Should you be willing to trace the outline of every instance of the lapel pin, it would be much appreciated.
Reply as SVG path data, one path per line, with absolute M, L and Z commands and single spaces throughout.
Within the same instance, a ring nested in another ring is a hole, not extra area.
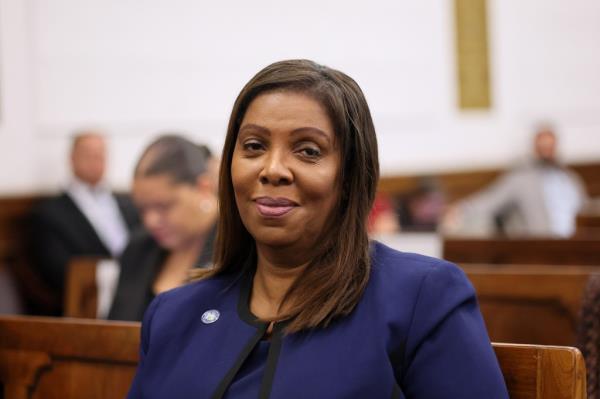
M 203 323 L 207 324 L 211 324 L 217 321 L 220 315 L 219 311 L 215 309 L 210 309 L 212 310 L 208 310 L 203 313 L 201 319 Z

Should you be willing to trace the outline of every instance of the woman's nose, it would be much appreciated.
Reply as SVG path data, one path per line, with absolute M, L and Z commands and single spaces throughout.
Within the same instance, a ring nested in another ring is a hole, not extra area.
M 265 162 L 259 176 L 260 182 L 264 184 L 281 185 L 291 184 L 293 180 L 293 175 L 289 167 L 285 154 L 283 154 L 279 151 L 275 151 L 264 158 Z

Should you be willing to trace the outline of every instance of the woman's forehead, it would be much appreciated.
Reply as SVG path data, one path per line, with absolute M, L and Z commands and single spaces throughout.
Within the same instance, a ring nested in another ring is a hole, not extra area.
M 279 92 L 268 92 L 258 96 L 250 103 L 241 122 L 237 133 L 239 134 L 245 131 L 250 131 L 268 134 L 274 133 L 279 130 L 293 133 L 305 131 L 310 131 L 326 136 L 330 141 L 335 139 L 334 127 L 328 112 L 322 104 L 311 96 L 303 93 L 277 91 Z

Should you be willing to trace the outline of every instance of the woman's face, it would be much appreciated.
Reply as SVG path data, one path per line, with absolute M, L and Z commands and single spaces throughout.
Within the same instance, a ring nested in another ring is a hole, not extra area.
M 174 183 L 170 176 L 164 174 L 155 176 L 135 177 L 133 184 L 133 199 L 140 213 L 144 225 L 161 247 L 171 250 L 176 250 L 184 247 L 192 242 L 196 242 L 199 236 L 207 232 L 214 222 L 217 210 L 216 197 L 206 189 L 196 185 Z
M 235 146 L 231 167 L 231 176 L 238 209 L 243 223 L 259 245 L 307 250 L 312 247 L 325 227 L 339 196 L 338 172 L 340 168 L 340 155 L 331 121 L 321 104 L 307 95 L 291 92 L 272 92 L 260 95 L 251 102 L 242 121 Z

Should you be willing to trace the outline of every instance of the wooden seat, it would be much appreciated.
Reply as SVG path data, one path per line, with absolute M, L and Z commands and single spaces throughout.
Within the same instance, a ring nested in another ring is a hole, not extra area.
M 471 265 L 463 264 L 461 266 L 475 287 L 481 310 L 492 341 L 550 345 L 576 345 L 578 330 L 581 324 L 580 315 L 583 297 L 590 276 L 600 274 L 600 267 L 548 266 L 514 265 Z
M 4 386 L 5 397 L 12 399 L 30 399 L 119 398 L 124 397 L 133 378 L 137 362 L 140 330 L 140 323 L 108 322 L 104 321 L 31 317 L 0 317 L 0 381 Z M 506 344 L 493 344 L 512 399 L 574 399 L 585 398 L 585 368 L 580 352 L 575 348 Z

